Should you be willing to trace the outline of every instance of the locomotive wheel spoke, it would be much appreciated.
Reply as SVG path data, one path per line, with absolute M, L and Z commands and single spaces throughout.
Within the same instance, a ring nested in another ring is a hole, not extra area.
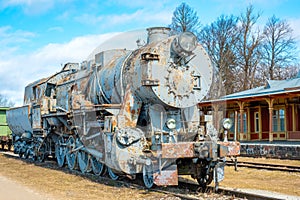
M 146 166 L 148 165 L 144 165 L 143 168 L 143 180 L 145 187 L 150 188 L 152 188 L 154 183 L 153 174 L 153 169 L 152 165 Z
M 81 172 L 84 173 L 89 172 L 90 167 L 89 154 L 86 152 L 82 150 L 81 149 L 78 153 L 78 165 Z
M 97 160 L 93 155 L 90 160 L 91 162 L 91 164 L 92 170 L 95 175 L 102 176 L 105 174 L 106 170 L 106 166 L 102 163 Z
M 74 170 L 76 168 L 77 162 L 77 152 L 73 152 L 74 148 L 75 150 L 76 145 L 75 140 L 73 136 L 70 136 L 67 142 L 66 149 L 66 159 L 68 167 L 70 170 Z
M 120 177 L 116 174 L 115 174 L 111 168 L 107 167 L 107 171 L 109 176 L 112 180 L 116 180 Z
M 62 144 L 64 144 L 64 139 L 61 135 L 58 139 L 58 141 L 55 146 L 55 151 L 57 162 L 59 167 L 63 167 L 65 163 L 66 149 Z

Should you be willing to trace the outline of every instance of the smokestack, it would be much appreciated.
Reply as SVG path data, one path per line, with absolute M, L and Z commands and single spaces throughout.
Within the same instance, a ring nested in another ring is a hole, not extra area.
M 170 28 L 164 27 L 152 27 L 147 29 L 148 33 L 147 45 L 148 44 L 154 42 L 155 42 L 168 38 L 170 33 Z

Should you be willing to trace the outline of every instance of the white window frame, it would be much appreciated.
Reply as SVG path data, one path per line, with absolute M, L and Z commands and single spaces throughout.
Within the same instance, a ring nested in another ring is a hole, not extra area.
M 272 126 L 273 132 L 284 132 L 286 128 L 285 129 L 286 119 L 286 112 L 284 108 L 280 107 L 278 108 L 274 108 L 273 110 L 272 117 L 273 123 L 272 121 L 273 127 Z M 281 115 L 282 112 L 280 111 L 283 111 L 283 115 Z M 282 122 L 281 120 L 282 118 L 283 120 Z M 283 126 L 283 129 L 281 129 L 282 127 Z M 276 125 L 275 123 L 276 120 Z M 275 129 L 276 127 L 276 131 Z M 283 124 L 282 123 L 283 121 Z
M 255 128 L 254 132 L 257 133 L 259 133 L 260 129 L 260 125 L 259 120 L 260 120 L 259 113 L 257 110 L 255 113 L 254 111 L 254 130 Z

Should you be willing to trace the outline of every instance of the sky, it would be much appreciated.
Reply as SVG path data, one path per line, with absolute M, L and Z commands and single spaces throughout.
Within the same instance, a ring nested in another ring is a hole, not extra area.
M 26 85 L 34 81 L 51 75 L 61 70 L 64 63 L 71 62 L 81 62 L 87 58 L 95 48 L 105 41 L 119 33 L 135 30 L 139 30 L 155 26 L 169 26 L 174 11 L 183 1 L 187 4 L 196 11 L 202 25 L 208 25 L 222 15 L 233 15 L 238 16 L 243 13 L 250 4 L 254 6 L 254 12 L 262 14 L 258 22 L 262 27 L 270 16 L 275 16 L 288 22 L 293 30 L 294 35 L 300 50 L 300 1 L 296 0 L 190 0 L 185 1 L 175 0 L 87 0 L 0 0 L 0 93 L 19 106 L 23 104 L 24 89 Z

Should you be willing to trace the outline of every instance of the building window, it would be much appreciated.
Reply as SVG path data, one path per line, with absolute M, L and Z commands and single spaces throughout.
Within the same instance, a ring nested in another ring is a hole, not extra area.
M 247 133 L 247 114 L 245 111 L 243 114 L 243 131 L 241 131 L 241 124 L 240 113 L 238 113 L 237 118 L 237 120 L 238 132 Z M 235 112 L 229 112 L 229 118 L 233 121 L 233 125 L 230 130 L 230 132 L 234 133 L 235 129 Z
M 254 117 L 255 131 L 257 134 L 259 131 L 259 112 L 254 112 Z
M 229 112 L 229 118 L 232 120 L 233 124 L 231 128 L 230 127 L 230 132 L 234 133 L 235 131 L 235 113 L 233 112 Z
M 246 133 L 247 133 L 247 115 L 244 111 L 243 116 L 243 120 L 242 118 L 243 122 L 243 130 L 241 130 L 241 121 L 240 112 L 238 115 L 238 128 L 239 132 Z
M 280 132 L 285 131 L 285 110 L 283 109 L 274 109 L 273 112 L 273 131 L 276 132 Z

